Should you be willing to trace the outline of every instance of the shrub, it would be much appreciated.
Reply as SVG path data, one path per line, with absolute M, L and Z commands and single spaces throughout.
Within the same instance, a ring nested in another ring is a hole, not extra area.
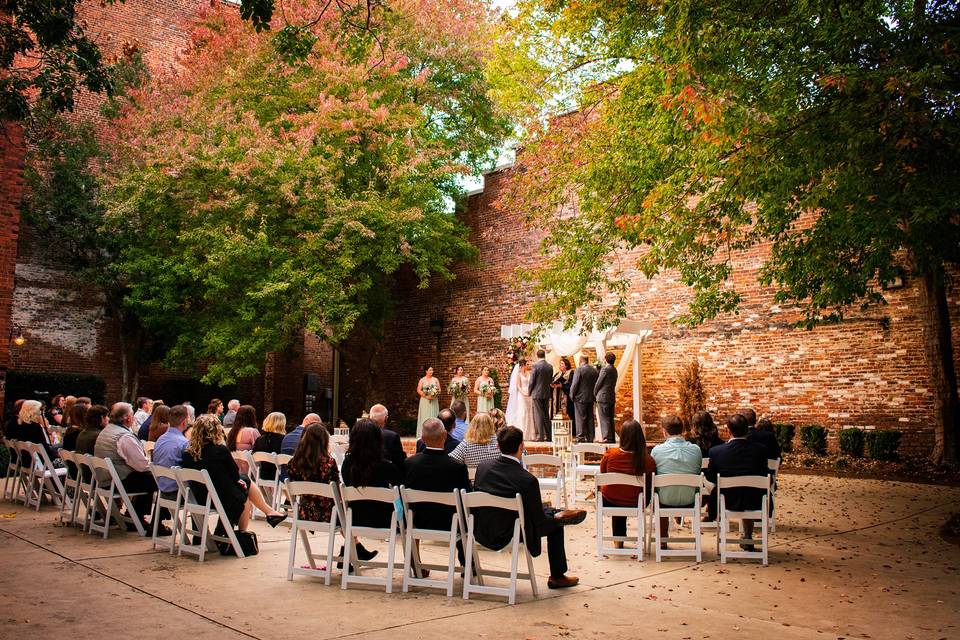
M 73 373 L 27 372 L 11 370 L 7 373 L 5 390 L 6 412 L 8 416 L 15 399 L 38 399 L 48 404 L 54 395 L 59 394 L 90 397 L 94 404 L 103 404 L 106 394 L 106 384 L 102 378 L 93 375 Z
M 795 433 L 795 426 L 792 424 L 778 423 L 774 425 L 774 431 L 782 451 L 788 453 L 792 451 L 792 444 Z
M 706 409 L 706 395 L 703 387 L 702 376 L 702 367 L 695 356 L 687 364 L 682 367 L 678 378 L 679 394 L 679 411 L 685 430 L 690 430 L 692 416 L 696 413 Z
M 836 461 L 835 465 L 837 469 L 845 469 L 850 467 L 850 461 L 845 458 L 841 458 Z
M 826 449 L 827 430 L 823 427 L 818 425 L 808 425 L 800 428 L 800 437 L 803 447 L 809 452 L 815 455 L 825 455 Z
M 867 432 L 865 442 L 867 451 L 870 458 L 878 460 L 893 461 L 898 459 L 897 450 L 901 441 L 902 433 L 897 430 L 876 430 Z
M 841 452 L 852 457 L 863 457 L 865 439 L 863 430 L 855 428 L 840 429 L 839 436 L 839 444 Z

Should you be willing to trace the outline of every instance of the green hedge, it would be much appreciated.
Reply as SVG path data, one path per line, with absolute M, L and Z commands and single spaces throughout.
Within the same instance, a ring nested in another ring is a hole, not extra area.
M 791 452 L 792 450 L 793 439 L 795 434 L 795 426 L 792 424 L 778 423 L 773 425 L 778 442 L 783 452 Z
M 48 404 L 53 397 L 58 394 L 90 397 L 94 404 L 103 404 L 106 396 L 106 383 L 102 378 L 93 375 L 76 373 L 61 373 L 27 372 L 12 370 L 7 372 L 5 391 L 6 415 L 8 415 L 14 402 L 19 399 L 38 399 Z
M 839 435 L 839 444 L 841 452 L 852 457 L 863 457 L 864 452 L 865 438 L 864 431 L 856 428 L 849 428 L 840 430 Z
M 809 452 L 815 455 L 825 455 L 827 443 L 827 431 L 824 427 L 817 425 L 808 425 L 800 427 L 800 437 L 803 447 Z
M 903 434 L 897 430 L 873 430 L 866 433 L 865 443 L 869 457 L 877 460 L 894 461 L 898 459 L 898 455 L 897 451 Z

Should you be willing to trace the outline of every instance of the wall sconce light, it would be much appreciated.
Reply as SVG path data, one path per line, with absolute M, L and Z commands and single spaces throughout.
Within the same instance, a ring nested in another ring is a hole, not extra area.
M 443 316 L 438 316 L 431 319 L 429 323 L 430 332 L 436 339 L 438 352 L 440 349 L 440 345 L 444 330 L 444 326 L 445 322 Z
M 27 342 L 27 340 L 23 333 L 21 329 L 17 328 L 15 336 L 13 338 L 13 342 L 16 346 L 21 347 Z

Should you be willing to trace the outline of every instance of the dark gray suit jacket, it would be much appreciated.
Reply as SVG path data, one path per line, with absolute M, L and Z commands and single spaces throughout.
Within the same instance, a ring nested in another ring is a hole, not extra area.
M 533 367 L 529 384 L 529 389 L 531 398 L 537 400 L 549 400 L 552 395 L 552 390 L 550 386 L 553 378 L 553 366 L 544 360 L 536 362 Z
M 601 369 L 594 389 L 597 403 L 604 404 L 611 404 L 615 402 L 615 397 L 616 385 L 618 374 L 617 370 L 614 365 L 607 364 Z
M 570 395 L 574 402 L 587 403 L 592 403 L 596 401 L 594 390 L 598 379 L 599 373 L 595 367 L 589 364 L 584 364 L 575 369 L 571 385 Z

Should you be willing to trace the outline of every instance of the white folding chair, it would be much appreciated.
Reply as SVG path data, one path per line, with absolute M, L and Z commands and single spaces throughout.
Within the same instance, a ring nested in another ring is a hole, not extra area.
M 722 563 L 726 563 L 728 558 L 761 559 L 764 566 L 768 564 L 769 520 L 770 476 L 743 476 L 729 477 L 717 476 L 717 489 L 719 496 L 717 544 Z M 760 510 L 738 511 L 728 511 L 722 489 L 751 488 L 764 490 Z M 742 536 L 743 520 L 759 521 L 761 528 L 761 536 L 759 540 L 739 537 L 732 539 L 728 538 L 732 520 L 740 520 L 740 530 Z M 732 544 L 755 545 L 761 544 L 761 551 L 748 551 L 744 550 L 732 551 L 727 548 Z
M 177 545 L 179 532 L 181 524 L 181 514 L 183 498 L 177 478 L 175 469 L 162 466 L 151 463 L 149 467 L 152 474 L 157 482 L 158 488 L 152 519 L 152 533 L 151 540 L 153 549 L 160 547 L 169 549 L 170 554 L 173 555 Z M 167 536 L 158 535 L 161 522 L 161 513 L 164 508 L 171 514 L 171 533 Z M 160 479 L 166 479 L 176 483 L 175 499 L 166 498 L 160 490 Z
M 593 477 L 600 473 L 600 466 L 599 462 L 593 463 L 586 463 L 586 454 L 604 455 L 608 447 L 602 443 L 578 443 L 573 445 L 571 452 L 573 456 L 572 461 L 573 466 L 572 481 L 572 499 L 574 507 L 579 500 L 578 491 L 579 482 L 582 478 Z
M 775 459 L 768 459 L 768 468 L 770 472 L 771 479 L 769 525 L 771 534 L 776 532 L 776 503 L 777 478 L 781 462 L 781 458 Z
M 537 476 L 541 491 L 555 491 L 556 495 L 556 501 L 555 506 L 565 508 L 567 507 L 567 499 L 565 477 L 565 470 L 563 462 L 560 456 L 545 454 L 528 454 L 522 459 L 525 465 L 528 469 L 535 466 L 546 467 L 554 470 L 556 475 L 544 477 Z
M 645 480 L 629 474 L 619 473 L 600 473 L 595 476 L 596 500 L 596 524 L 597 556 L 602 558 L 607 555 L 636 555 L 638 560 L 642 562 L 644 551 L 648 543 L 647 527 Z M 604 506 L 601 490 L 602 486 L 625 485 L 640 488 L 636 506 L 625 507 L 613 506 Z M 637 535 L 609 536 L 604 535 L 604 518 L 613 516 L 632 518 L 637 518 Z M 636 545 L 635 549 L 625 547 L 619 548 L 614 546 L 606 547 L 605 542 L 632 542 Z
M 700 522 L 701 508 L 702 474 L 663 474 L 653 476 L 653 492 L 652 527 L 654 535 L 655 553 L 656 562 L 661 562 L 662 557 L 695 557 L 697 562 L 702 562 L 702 539 Z M 693 502 L 689 507 L 662 506 L 658 490 L 667 487 L 689 487 L 695 490 Z M 664 537 L 661 528 L 661 518 L 673 518 L 671 517 L 689 518 L 691 522 L 692 537 Z M 694 549 L 661 549 L 661 544 L 664 540 L 673 543 L 694 543 Z
M 19 462 L 18 471 L 18 478 L 19 490 L 23 491 L 22 497 L 18 498 L 27 507 L 31 506 L 33 502 L 33 486 L 34 470 L 36 466 L 36 461 L 33 455 L 32 443 L 27 441 L 17 441 L 16 449 Z
M 145 454 L 148 460 L 152 461 L 152 454 L 156 446 L 156 442 L 150 441 L 141 441 L 143 448 Z
M 4 445 L 7 449 L 9 454 L 9 459 L 3 487 L 3 499 L 12 501 L 16 501 L 18 497 L 20 488 L 20 461 L 19 442 L 12 439 L 4 439 Z
M 214 541 L 231 544 L 238 558 L 245 558 L 233 527 L 227 516 L 207 470 L 176 468 L 175 473 L 180 492 L 183 497 L 183 522 L 177 556 L 185 552 L 198 556 L 199 561 L 203 563 L 206 551 L 215 549 Z M 211 517 L 217 517 L 225 532 L 224 536 L 210 531 Z M 206 489 L 206 498 L 202 503 L 197 499 L 191 483 L 202 486 Z M 193 536 L 200 536 L 200 544 L 193 544 Z
M 83 505 L 85 509 L 84 520 L 80 523 L 82 531 L 89 532 L 90 523 L 92 523 L 96 488 L 97 484 L 95 471 L 92 465 L 92 456 L 88 454 L 80 454 L 76 453 L 74 457 L 78 468 L 78 495 L 76 502 Z
M 146 533 L 141 516 L 136 511 L 132 504 L 131 497 L 145 495 L 145 492 L 137 493 L 127 493 L 116 471 L 111 459 L 91 456 L 89 460 L 97 479 L 93 502 L 93 510 L 89 524 L 89 532 L 101 533 L 104 539 L 108 538 L 112 520 L 116 520 L 121 527 L 126 523 L 132 523 L 140 537 L 145 537 Z M 104 517 L 102 525 L 96 521 L 102 507 L 104 511 Z M 117 503 L 118 499 L 127 512 L 122 513 Z
M 28 443 L 28 447 L 34 461 L 29 483 L 30 502 L 26 505 L 29 507 L 31 501 L 38 512 L 45 494 L 52 504 L 61 505 L 65 490 L 61 479 L 67 476 L 67 469 L 63 467 L 58 468 L 54 466 L 43 445 Z M 34 497 L 34 487 L 36 492 Z
M 304 575 L 324 578 L 325 585 L 329 586 L 331 582 L 334 562 L 343 561 L 341 554 L 334 555 L 335 541 L 337 532 L 342 532 L 343 513 L 339 485 L 333 482 L 325 483 L 286 480 L 284 485 L 292 503 L 291 535 L 287 571 L 287 580 L 292 581 L 294 575 Z M 329 521 L 321 522 L 308 520 L 300 518 L 300 505 L 303 498 L 308 497 L 322 497 L 332 500 L 334 504 Z M 309 537 L 310 533 L 323 533 L 327 534 L 326 555 L 313 553 Z M 296 555 L 298 543 L 298 534 L 303 545 L 309 567 L 298 567 L 296 563 Z M 324 562 L 323 566 L 316 565 L 319 558 Z
M 409 586 L 418 586 L 445 589 L 448 597 L 453 597 L 454 581 L 456 572 L 457 544 L 460 539 L 459 495 L 457 490 L 450 492 L 433 492 L 409 489 L 401 486 L 400 491 L 403 501 L 406 522 L 405 533 L 404 554 L 403 593 L 409 592 Z M 450 528 L 443 530 L 414 528 L 415 511 L 422 505 L 433 505 L 446 506 L 452 509 Z M 448 547 L 448 561 L 447 565 L 425 564 L 420 559 L 417 543 L 420 539 L 446 543 Z M 446 580 L 429 579 L 422 576 L 422 569 L 434 571 L 446 571 Z
M 347 589 L 350 583 L 384 586 L 387 593 L 392 593 L 397 541 L 403 537 L 398 535 L 398 529 L 402 526 L 395 508 L 400 499 L 398 487 L 387 488 L 377 487 L 357 487 L 341 486 L 340 490 L 345 512 L 346 523 L 344 535 L 345 539 L 344 567 L 350 567 L 353 563 L 353 573 L 346 568 L 341 574 L 341 589 Z M 353 524 L 353 511 L 351 504 L 358 501 L 368 501 L 389 504 L 391 508 L 390 524 L 386 527 L 358 526 Z M 386 563 L 378 562 L 370 562 L 360 563 L 351 558 L 355 555 L 353 536 L 367 537 L 386 542 L 388 546 Z M 381 567 L 386 569 L 386 574 L 383 578 L 360 575 L 361 567 Z
M 463 598 L 468 600 L 471 593 L 476 593 L 506 597 L 511 605 L 515 604 L 518 580 L 529 580 L 534 597 L 538 596 L 537 582 L 532 557 L 524 541 L 527 537 L 525 532 L 523 506 L 520 494 L 512 498 L 505 498 L 482 492 L 468 492 L 461 489 L 461 503 L 466 524 L 467 540 L 465 553 L 466 561 L 463 590 Z M 475 538 L 475 522 L 476 514 L 472 511 L 479 508 L 495 508 L 516 513 L 513 535 L 510 544 L 511 568 L 509 572 L 485 569 L 480 565 L 478 549 L 481 545 Z M 508 577 L 510 582 L 508 587 L 497 587 L 483 584 L 483 577 Z M 527 573 L 519 573 L 518 567 L 521 546 L 527 563 Z M 477 577 L 477 583 L 473 582 L 473 577 Z
M 67 472 L 63 479 L 63 486 L 64 492 L 61 499 L 59 518 L 60 522 L 64 524 L 75 524 L 79 509 L 79 501 L 78 503 L 80 480 L 79 469 L 76 462 L 77 454 L 68 450 L 60 449 L 59 456 L 66 466 Z M 76 475 L 72 478 L 69 473 L 69 466 L 72 464 L 76 469 Z
M 282 478 L 284 469 L 289 463 L 293 456 L 288 454 L 276 454 L 276 475 L 273 483 L 274 489 L 274 501 L 272 504 L 273 508 L 282 512 L 288 512 L 290 507 L 290 502 L 285 490 Z

